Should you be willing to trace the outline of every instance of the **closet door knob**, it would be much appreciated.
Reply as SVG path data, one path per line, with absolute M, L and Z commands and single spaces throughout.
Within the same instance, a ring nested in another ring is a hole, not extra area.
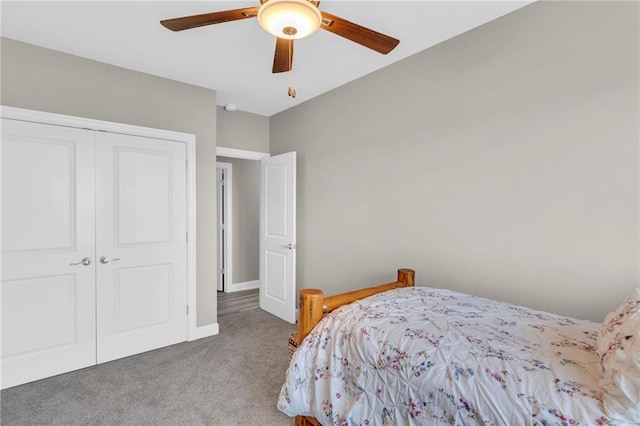
M 70 263 L 71 266 L 75 266 L 80 265 L 87 266 L 91 265 L 92 261 L 89 257 L 84 257 L 80 262 L 74 263 Z
M 121 259 L 119 258 L 108 258 L 104 256 L 103 255 L 100 259 L 100 261 L 102 264 L 106 264 L 110 262 L 111 261 L 118 261 Z

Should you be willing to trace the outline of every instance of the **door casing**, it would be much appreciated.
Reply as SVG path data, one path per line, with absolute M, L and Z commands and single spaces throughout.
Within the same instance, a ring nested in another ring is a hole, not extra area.
M 231 163 L 217 162 L 216 167 L 217 172 L 221 172 L 224 180 L 222 193 L 217 194 L 218 205 L 217 208 L 218 216 L 216 221 L 218 229 L 218 242 L 217 246 L 218 252 L 218 266 L 217 264 L 218 272 L 218 291 L 228 292 L 230 286 L 233 282 L 232 278 L 233 254 L 232 205 L 232 198 L 233 168 Z M 220 184 L 218 173 L 216 175 L 218 191 L 220 191 Z M 224 217 L 224 223 L 222 223 L 220 215 L 221 211 Z M 224 276 L 224 286 L 220 282 L 221 276 Z
M 226 236 L 226 257 L 225 292 L 245 290 L 253 287 L 234 286 L 232 279 L 233 257 L 232 225 L 233 207 L 232 201 L 233 197 L 233 192 L 232 187 L 233 177 L 231 163 L 223 163 L 219 162 L 216 164 L 227 164 L 230 166 L 226 178 L 226 189 L 227 201 L 226 210 L 227 222 L 226 227 L 227 231 Z M 216 152 L 217 157 L 233 158 L 258 161 L 271 155 L 263 152 L 243 150 L 223 147 L 217 147 Z

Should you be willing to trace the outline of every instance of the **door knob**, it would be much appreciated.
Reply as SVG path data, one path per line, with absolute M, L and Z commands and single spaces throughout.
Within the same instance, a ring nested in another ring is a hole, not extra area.
M 291 243 L 287 244 L 289 245 L 282 245 L 283 248 L 287 248 L 287 249 L 291 250 L 295 249 L 295 245 Z
M 87 266 L 91 265 L 92 261 L 89 257 L 84 257 L 80 262 L 74 263 L 70 263 L 71 267 L 72 266 L 80 265 Z
M 104 256 L 103 255 L 100 259 L 100 261 L 102 264 L 106 264 L 110 262 L 111 261 L 118 261 L 121 259 L 119 258 L 108 258 Z

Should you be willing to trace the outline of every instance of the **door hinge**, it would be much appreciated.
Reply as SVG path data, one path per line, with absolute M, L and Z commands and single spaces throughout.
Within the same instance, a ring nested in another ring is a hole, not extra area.
M 186 314 L 189 315 L 189 305 L 186 305 Z
M 220 269 L 220 274 L 224 275 L 225 273 L 225 269 L 223 268 Z

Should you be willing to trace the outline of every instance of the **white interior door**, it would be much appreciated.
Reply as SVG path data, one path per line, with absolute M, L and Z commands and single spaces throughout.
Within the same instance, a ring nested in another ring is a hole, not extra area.
M 295 323 L 296 295 L 296 152 L 261 159 L 260 253 L 260 307 L 265 310 L 291 323 Z
M 183 341 L 187 338 L 186 201 L 186 147 L 184 143 L 102 132 L 96 135 L 96 221 L 97 292 L 97 362 L 104 362 Z
M 2 119 L 2 281 L 1 285 L 2 297 L 2 388 L 8 387 L 95 364 L 96 355 L 95 326 L 94 179 L 94 133 L 89 131 L 6 119 Z

